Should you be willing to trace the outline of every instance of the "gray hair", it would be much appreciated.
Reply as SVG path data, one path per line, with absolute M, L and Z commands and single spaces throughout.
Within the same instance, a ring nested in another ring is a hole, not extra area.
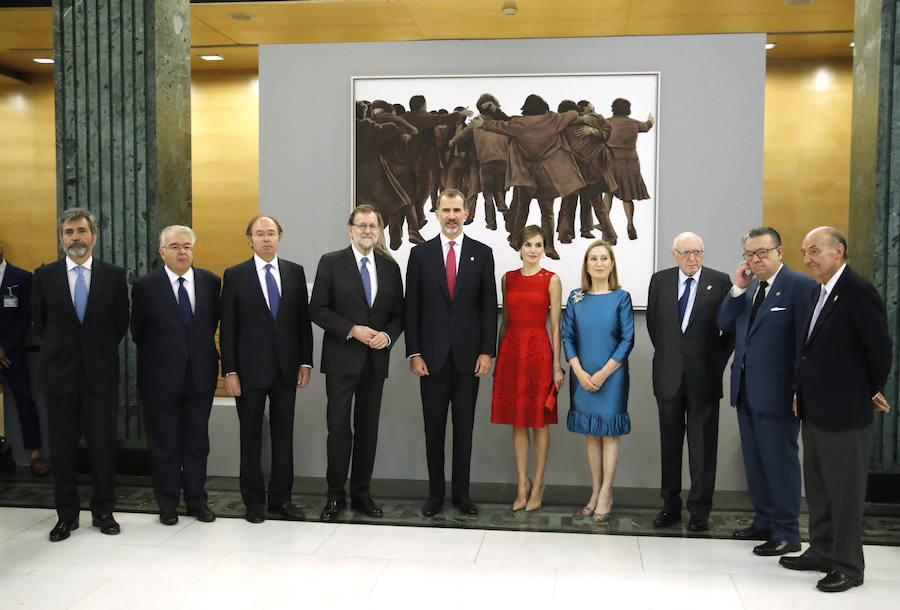
M 185 233 L 189 234 L 191 246 L 193 246 L 196 240 L 196 235 L 192 228 L 181 225 L 171 225 L 166 227 L 160 232 L 159 241 L 159 247 L 163 249 L 166 245 L 166 238 L 169 234 L 176 233 Z
M 779 247 L 783 244 L 779 233 L 773 228 L 764 226 L 760 226 L 752 229 L 742 236 L 742 244 L 745 244 L 748 239 L 767 235 L 771 236 L 775 247 Z
M 98 230 L 96 217 L 93 213 L 86 209 L 78 207 L 65 209 L 59 216 L 58 225 L 58 232 L 61 236 L 63 232 L 63 227 L 65 223 L 83 218 L 87 220 L 92 234 L 97 236 Z
M 692 232 L 682 232 L 675 237 L 672 248 L 674 251 L 678 249 L 677 245 L 679 241 L 683 238 L 692 237 L 696 238 L 701 244 L 701 249 L 705 248 L 704 247 L 702 238 L 698 235 Z

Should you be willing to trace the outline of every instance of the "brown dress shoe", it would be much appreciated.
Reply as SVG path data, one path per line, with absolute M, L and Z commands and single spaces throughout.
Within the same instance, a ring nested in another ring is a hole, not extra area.
M 42 457 L 39 456 L 32 459 L 30 463 L 30 470 L 33 475 L 39 477 L 44 477 L 48 475 L 50 471 L 49 467 Z

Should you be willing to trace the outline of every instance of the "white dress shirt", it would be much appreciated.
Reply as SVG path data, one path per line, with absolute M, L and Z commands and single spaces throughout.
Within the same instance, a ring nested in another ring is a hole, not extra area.
M 456 269 L 458 275 L 458 272 L 460 261 L 461 248 L 464 237 L 463 233 L 461 233 L 453 239 L 454 243 L 454 249 L 456 257 Z M 439 235 L 441 240 L 443 260 L 446 268 L 446 263 L 450 247 L 449 242 L 452 240 L 446 236 L 442 231 Z
M 178 302 L 179 278 L 184 277 L 184 286 L 188 296 L 192 311 L 196 312 L 196 304 L 194 275 L 192 266 L 181 277 L 166 266 L 164 268 L 170 282 L 171 287 L 175 296 L 175 300 Z
M 2 283 L 7 265 L 7 262 L 4 258 L 0 264 L 0 284 L 3 284 Z
M 807 340 L 811 334 L 824 307 L 843 271 L 846 267 L 846 263 L 841 265 L 841 266 L 829 280 L 826 284 L 820 286 L 820 292 L 814 312 L 810 324 L 808 331 Z M 818 303 L 820 301 L 822 302 L 822 306 L 819 310 Z
M 68 281 L 70 292 L 70 296 L 74 305 L 75 299 L 75 286 L 78 276 L 78 272 L 74 269 L 79 265 L 67 256 L 66 258 L 67 274 Z M 91 272 L 92 264 L 92 256 L 91 256 L 81 265 L 84 269 L 82 273 L 88 294 L 90 293 Z
M 361 273 L 362 269 L 362 261 L 363 257 L 368 259 L 367 267 L 370 279 L 371 293 L 372 304 L 374 303 L 378 289 L 378 282 L 375 261 L 375 254 L 374 249 L 367 255 L 360 253 L 355 246 L 351 245 L 351 249 L 355 257 L 358 271 Z
M 684 317 L 681 323 L 681 331 L 684 333 L 688 325 L 696 297 L 699 279 L 702 269 L 702 265 L 693 276 L 688 276 L 679 268 L 678 275 L 679 277 L 678 292 L 677 296 L 680 301 L 686 287 L 686 280 L 691 277 L 693 280 L 690 287 L 690 291 Z
M 267 305 L 271 311 L 271 306 L 269 302 L 269 298 L 268 289 L 266 281 L 266 271 L 265 266 L 271 264 L 273 268 L 271 272 L 274 277 L 278 289 L 279 295 L 283 295 L 279 266 L 279 261 L 277 256 L 269 263 L 260 258 L 257 254 L 254 254 L 254 262 L 256 267 L 261 290 Z

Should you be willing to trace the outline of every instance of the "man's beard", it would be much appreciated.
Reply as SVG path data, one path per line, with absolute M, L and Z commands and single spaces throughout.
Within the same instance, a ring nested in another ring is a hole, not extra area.
M 90 249 L 88 246 L 82 243 L 73 243 L 68 246 L 65 250 L 66 254 L 71 258 L 80 258 L 86 256 Z

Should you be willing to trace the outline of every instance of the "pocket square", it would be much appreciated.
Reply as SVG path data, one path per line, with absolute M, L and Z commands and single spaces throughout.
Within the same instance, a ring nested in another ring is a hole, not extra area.
M 773 312 L 785 311 L 787 308 L 781 307 L 776 307 L 778 306 L 770 308 L 772 309 L 769 310 Z

